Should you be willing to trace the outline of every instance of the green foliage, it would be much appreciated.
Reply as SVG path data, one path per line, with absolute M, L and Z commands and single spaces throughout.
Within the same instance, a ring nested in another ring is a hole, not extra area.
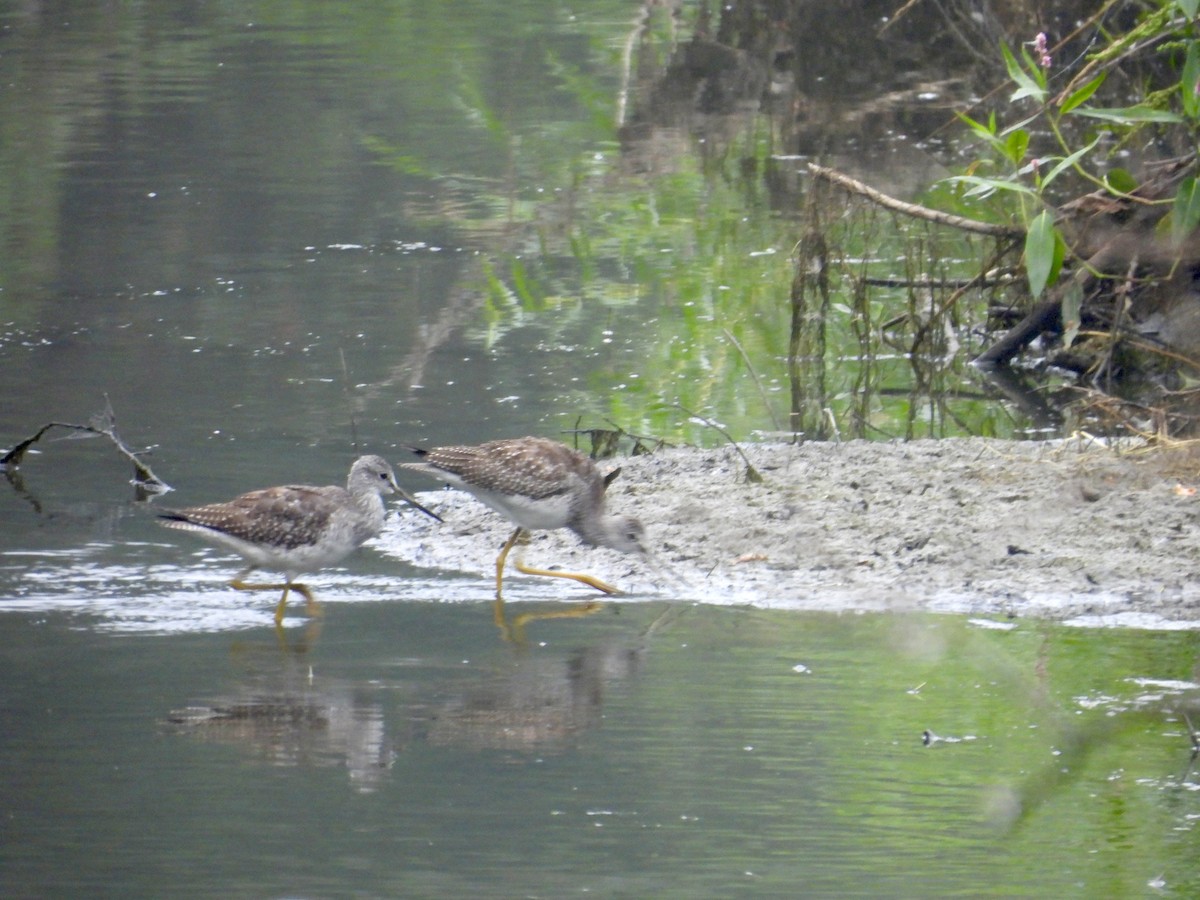
M 1200 223 L 1200 187 L 1194 177 L 1188 177 L 1181 184 L 1176 195 L 1170 218 L 1172 241 L 1178 246 Z
M 1074 176 L 1062 189 L 1098 188 L 1120 198 L 1136 191 L 1139 182 L 1123 168 L 1105 168 L 1101 154 L 1105 132 L 1124 137 L 1146 127 L 1184 127 L 1194 132 L 1200 124 L 1200 45 L 1189 24 L 1180 22 L 1176 11 L 1193 20 L 1200 0 L 1161 0 L 1126 33 L 1110 36 L 1108 43 L 1091 52 L 1080 75 L 1055 97 L 1048 84 L 1052 63 L 1043 34 L 1035 42 L 1036 57 L 1023 45 L 1016 55 L 1007 45 L 1000 48 L 1008 79 L 1015 85 L 1009 102 L 1036 106 L 1022 120 L 1006 128 L 991 114 L 986 122 L 959 116 L 972 134 L 986 147 L 987 153 L 968 167 L 966 173 L 946 180 L 965 189 L 960 195 L 962 201 L 993 199 L 1000 203 L 973 210 L 975 215 L 1025 227 L 1024 263 L 1031 295 L 1036 298 L 1055 283 L 1069 248 L 1053 220 L 1048 189 L 1064 175 Z M 1109 67 L 1118 65 L 1139 49 L 1164 43 L 1169 38 L 1183 51 L 1179 79 L 1171 91 L 1148 92 L 1142 102 L 1117 108 L 1089 105 L 1105 81 Z M 1169 220 L 1172 238 L 1178 244 L 1200 223 L 1200 202 L 1192 178 L 1180 185 Z M 1041 153 L 1033 137 L 1048 132 L 1057 152 Z M 1071 318 L 1064 302 L 1064 322 Z M 1168 108 L 1174 97 L 1176 108 Z M 1084 74 L 1091 76 L 1078 84 Z
M 1063 345 L 1069 348 L 1073 343 L 1081 326 L 1081 313 L 1083 297 L 1083 291 L 1078 282 L 1072 281 L 1063 293 L 1061 305 L 1061 314 L 1063 325 Z
M 1054 224 L 1050 210 L 1043 210 L 1032 222 L 1027 231 L 1025 247 L 1025 256 L 1031 293 L 1035 298 L 1040 296 L 1046 286 L 1053 283 L 1061 267 L 1065 248 L 1064 242 Z
M 1090 98 L 1103 83 L 1106 77 L 1106 73 L 1101 73 L 1072 93 L 1061 105 L 1061 110 L 1063 114 L 1069 113 Z
M 1104 178 L 1105 185 L 1113 194 L 1129 194 L 1135 191 L 1138 186 L 1136 179 L 1126 169 L 1116 168 L 1105 173 Z
M 1017 84 L 1017 90 L 1010 96 L 1010 102 L 1015 103 L 1026 97 L 1034 98 L 1038 103 L 1044 103 L 1046 99 L 1047 87 L 1046 74 L 1023 47 L 1022 50 L 1024 65 L 1018 62 L 1007 45 L 1002 45 L 1001 49 L 1009 77 Z
M 1180 124 L 1186 121 L 1184 117 L 1166 110 L 1157 109 L 1141 104 L 1117 109 L 1081 107 L 1072 111 L 1077 115 L 1098 119 L 1120 126 L 1132 126 L 1155 123 L 1164 124 Z
M 1179 85 L 1179 97 L 1185 113 L 1189 119 L 1195 120 L 1200 114 L 1200 95 L 1196 90 L 1196 86 L 1200 81 L 1200 45 L 1193 41 L 1187 48 L 1186 59 Z

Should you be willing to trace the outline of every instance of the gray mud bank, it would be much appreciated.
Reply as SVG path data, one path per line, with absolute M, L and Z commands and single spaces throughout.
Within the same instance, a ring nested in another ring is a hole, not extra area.
M 660 567 L 612 551 L 582 547 L 571 532 L 539 533 L 524 552 L 529 564 L 590 572 L 624 589 L 627 602 L 652 598 L 805 610 L 919 610 L 1001 616 L 1044 617 L 1090 625 L 1121 624 L 1148 627 L 1200 627 L 1200 585 L 1196 579 L 1200 532 L 1197 527 L 1196 460 L 1186 451 L 1115 449 L 1084 438 L 1038 444 L 972 438 L 894 443 L 870 442 L 742 445 L 764 482 L 747 483 L 742 458 L 732 449 L 674 449 L 604 463 L 623 470 L 607 494 L 610 511 L 635 515 L 644 521 Z M 410 514 L 394 518 L 378 543 L 383 552 L 420 566 L 480 575 L 482 581 L 466 580 L 471 599 L 489 596 L 496 552 L 512 529 L 508 522 L 460 491 L 424 491 L 419 496 L 447 519 L 440 525 Z M 507 600 L 546 599 L 548 589 L 572 601 L 589 595 L 591 589 L 556 579 L 531 578 L 511 571 L 504 590 Z

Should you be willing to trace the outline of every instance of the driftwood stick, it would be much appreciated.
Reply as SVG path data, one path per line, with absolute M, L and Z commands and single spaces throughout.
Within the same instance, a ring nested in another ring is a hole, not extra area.
M 65 423 L 52 422 L 44 425 L 34 434 L 20 442 L 0 458 L 0 469 L 9 470 L 16 469 L 20 465 L 27 450 L 35 443 L 48 431 L 56 427 L 83 429 L 87 426 L 78 426 Z
M 51 422 L 44 425 L 33 435 L 21 441 L 0 457 L 0 471 L 11 473 L 16 471 L 30 447 L 52 429 L 59 428 L 90 436 L 102 436 L 108 438 L 122 455 L 131 462 L 135 471 L 134 482 L 142 489 L 150 493 L 163 493 L 171 490 L 170 486 L 156 476 L 148 465 L 141 460 L 139 452 L 131 449 L 116 433 L 113 412 L 106 399 L 106 409 L 92 417 L 92 423 L 87 425 L 59 422 Z
M 879 206 L 906 215 L 974 233 L 990 236 L 1012 238 L 1025 236 L 1024 229 L 972 220 L 897 199 L 881 192 L 860 181 L 830 168 L 809 162 L 808 167 L 811 174 L 836 184 L 853 193 L 859 194 Z

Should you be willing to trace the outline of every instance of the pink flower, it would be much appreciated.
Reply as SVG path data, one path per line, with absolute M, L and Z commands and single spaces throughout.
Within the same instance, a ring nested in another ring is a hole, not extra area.
M 1039 32 L 1036 36 L 1033 45 L 1035 54 L 1039 59 L 1039 64 L 1044 68 L 1050 68 L 1052 64 L 1052 59 L 1048 52 L 1047 39 L 1045 33 Z

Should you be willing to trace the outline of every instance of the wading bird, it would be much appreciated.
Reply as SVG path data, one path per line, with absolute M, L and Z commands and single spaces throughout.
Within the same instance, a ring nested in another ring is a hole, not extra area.
M 165 527 L 186 531 L 238 553 L 249 565 L 229 583 L 234 589 L 252 591 L 283 590 L 274 615 L 276 626 L 282 622 L 289 590 L 304 595 L 309 616 L 321 614 L 310 588 L 293 580 L 298 575 L 336 564 L 382 530 L 385 514 L 382 495 L 398 492 L 412 506 L 441 522 L 440 517 L 428 510 L 398 486 L 391 466 L 379 456 L 369 455 L 355 460 L 345 486 L 284 485 L 248 492 L 226 502 L 179 509 L 162 509 L 159 520 Z M 261 568 L 284 573 L 286 581 L 281 584 L 247 584 L 243 579 L 252 571 Z

